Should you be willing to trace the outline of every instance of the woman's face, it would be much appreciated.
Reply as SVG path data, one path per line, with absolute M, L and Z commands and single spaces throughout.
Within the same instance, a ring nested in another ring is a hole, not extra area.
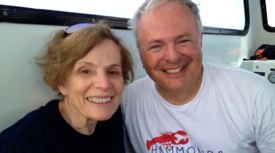
M 122 72 L 121 58 L 120 51 L 118 47 L 113 41 L 109 39 L 105 39 L 99 44 L 90 50 L 85 56 L 78 60 L 74 66 L 71 74 L 67 77 L 66 81 L 63 85 L 59 87 L 60 92 L 65 96 L 64 100 L 66 104 L 70 106 L 70 114 L 75 114 L 78 118 L 87 119 L 92 119 L 97 121 L 101 121 L 109 119 L 114 114 L 118 107 L 121 99 L 124 85 L 124 82 Z

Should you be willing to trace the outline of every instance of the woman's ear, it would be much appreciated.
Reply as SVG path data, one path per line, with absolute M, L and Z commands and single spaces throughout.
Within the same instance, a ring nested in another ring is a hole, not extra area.
M 65 85 L 59 85 L 58 88 L 60 92 L 63 96 L 66 96 L 67 94 L 67 89 Z

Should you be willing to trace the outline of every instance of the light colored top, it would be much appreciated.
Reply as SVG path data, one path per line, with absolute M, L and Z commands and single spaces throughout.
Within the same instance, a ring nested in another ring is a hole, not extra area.
M 127 132 L 125 136 L 126 146 L 130 141 L 136 153 L 157 153 L 166 152 L 191 153 L 195 152 L 224 153 L 231 153 L 235 152 L 242 153 L 255 153 L 259 152 L 270 153 L 275 153 L 275 86 L 269 82 L 266 78 L 245 70 L 226 66 L 203 63 L 203 77 L 201 87 L 195 98 L 187 104 L 179 106 L 172 105 L 163 99 L 156 90 L 154 83 L 148 76 L 129 85 L 124 93 L 122 101 L 122 111 L 124 115 L 125 131 Z

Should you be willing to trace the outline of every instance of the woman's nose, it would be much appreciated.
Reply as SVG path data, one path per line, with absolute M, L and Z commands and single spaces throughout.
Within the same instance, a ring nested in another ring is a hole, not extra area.
M 98 75 L 94 83 L 94 87 L 98 89 L 105 90 L 110 89 L 111 87 L 110 79 L 109 78 L 107 74 L 98 74 Z

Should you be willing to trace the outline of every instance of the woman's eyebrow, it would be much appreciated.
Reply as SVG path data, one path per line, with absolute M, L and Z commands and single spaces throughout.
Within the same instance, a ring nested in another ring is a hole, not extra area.
M 95 66 L 95 64 L 91 62 L 83 61 L 79 61 L 81 62 L 77 62 L 76 65 L 80 65 L 91 66 Z M 117 67 L 121 67 L 123 66 L 119 63 L 116 63 L 112 64 L 108 66 L 110 68 Z
M 79 61 L 81 62 L 77 62 L 76 65 L 80 65 L 81 64 L 91 66 L 95 65 L 91 62 L 83 61 Z
M 120 64 L 112 64 L 109 66 L 110 68 L 117 67 L 121 67 L 123 66 L 119 63 Z

